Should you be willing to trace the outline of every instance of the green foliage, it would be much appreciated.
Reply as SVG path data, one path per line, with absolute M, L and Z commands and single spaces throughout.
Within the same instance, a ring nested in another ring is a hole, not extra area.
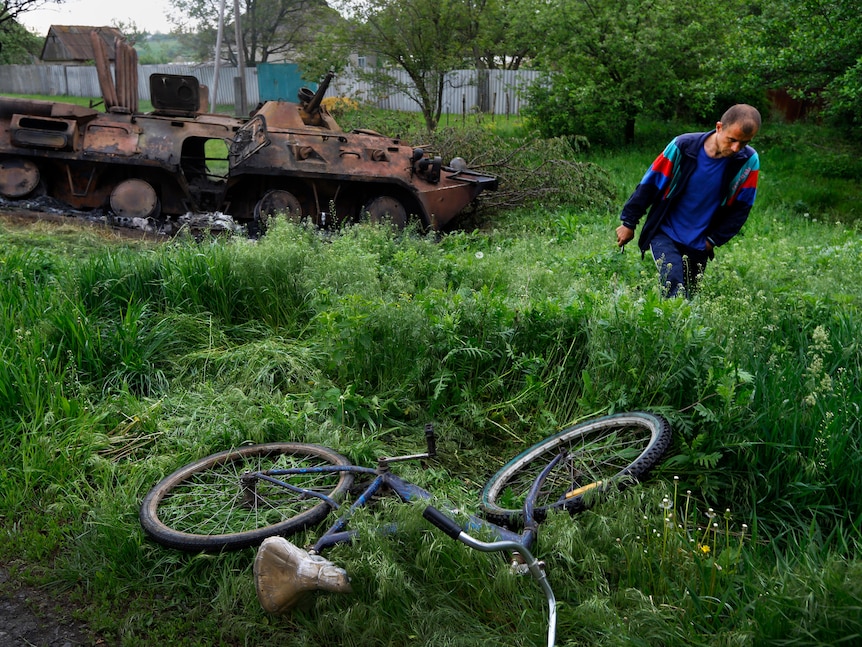
M 188 61 L 197 59 L 194 48 L 189 46 L 189 39 L 178 34 L 148 34 L 144 33 L 130 34 L 124 30 L 127 37 L 134 40 L 134 45 L 138 55 L 138 60 L 141 65 L 163 64 L 179 61 Z
M 818 128 L 819 136 L 830 143 L 826 147 L 811 140 L 811 130 L 805 127 L 770 122 L 757 137 L 754 144 L 760 155 L 765 178 L 758 190 L 758 199 L 795 215 L 820 221 L 857 222 L 862 214 L 859 208 L 862 192 L 858 179 L 862 166 L 854 144 L 843 137 L 841 129 L 834 129 L 824 126 Z M 798 173 L 813 174 L 814 180 L 805 182 L 787 181 Z
M 783 0 L 779 2 L 763 2 L 752 5 L 752 11 L 738 22 L 737 48 L 733 57 L 727 57 L 720 63 L 722 71 L 718 78 L 718 86 L 728 95 L 760 92 L 764 89 L 784 89 L 795 97 L 808 100 L 813 107 L 819 107 L 837 125 L 858 137 L 860 120 L 859 60 L 862 55 L 862 16 L 855 0 L 824 1 L 820 0 Z
M 42 39 L 13 20 L 0 22 L 0 42 L 2 46 L 0 50 L 0 65 L 30 64 L 38 60 L 42 47 Z
M 827 105 L 824 111 L 828 119 L 835 125 L 844 129 L 854 137 L 857 141 L 862 139 L 862 55 L 856 63 L 830 83 L 825 94 Z
M 313 43 L 318 31 L 325 31 L 343 19 L 324 3 L 313 0 L 244 0 L 240 6 L 242 31 L 243 59 L 248 67 L 292 54 L 298 46 Z M 219 17 L 219 4 L 200 0 L 173 0 L 172 5 L 177 11 L 170 18 L 176 26 L 176 32 L 182 34 L 187 47 L 197 52 L 197 60 L 211 60 L 212 52 L 217 40 Z M 234 5 L 228 2 L 225 6 L 224 24 L 223 43 L 226 55 L 235 65 L 238 58 L 234 25 Z
M 329 48 L 322 58 L 340 65 L 345 63 L 345 56 L 359 52 L 364 56 L 371 56 L 376 62 L 367 69 L 357 69 L 357 74 L 379 87 L 381 93 L 396 91 L 404 92 L 420 107 L 426 128 L 430 133 L 437 127 L 443 107 L 441 101 L 446 72 L 462 67 L 468 56 L 471 33 L 464 32 L 475 24 L 470 15 L 470 5 L 457 1 L 430 3 L 414 0 L 394 2 L 388 0 L 373 0 L 367 3 L 345 7 L 345 12 L 353 17 L 349 24 L 341 24 L 329 35 Z M 409 77 L 410 83 L 402 83 L 390 71 L 394 69 L 402 69 Z M 320 52 L 316 51 L 306 57 L 320 59 Z
M 459 216 L 459 224 L 482 226 L 501 209 L 511 209 L 524 206 L 540 206 L 548 210 L 561 207 L 582 210 L 602 211 L 614 205 L 616 195 L 607 172 L 599 165 L 578 158 L 579 149 L 568 139 L 561 137 L 541 138 L 521 124 L 509 124 L 501 120 L 490 120 L 480 116 L 456 125 L 446 125 L 429 134 L 415 114 L 364 108 L 345 115 L 339 122 L 346 129 L 360 126 L 393 135 L 440 157 L 446 165 L 455 157 L 462 157 L 471 169 L 493 174 L 499 178 L 500 186 L 496 192 L 484 192 L 476 203 L 474 212 Z
M 579 516 L 554 515 L 540 527 L 538 548 L 559 601 L 558 645 L 832 644 L 861 632 L 858 546 L 862 513 L 862 353 L 862 249 L 847 211 L 806 218 L 785 201 L 794 185 L 820 185 L 828 164 L 810 154 L 810 142 L 835 148 L 828 132 L 793 128 L 764 131 L 762 197 L 740 236 L 718 250 L 693 301 L 660 299 L 652 262 L 614 248 L 615 217 L 604 208 L 526 207 L 497 215 L 491 228 L 431 237 L 366 225 L 326 234 L 279 220 L 262 239 L 180 239 L 156 246 L 97 237 L 90 231 L 0 228 L 0 557 L 24 583 L 63 585 L 100 638 L 110 644 L 321 644 L 526 645 L 540 642 L 546 628 L 542 597 L 532 581 L 511 575 L 498 558 L 470 550 L 424 525 L 417 508 L 386 501 L 355 519 L 360 539 L 326 554 L 353 575 L 354 594 L 341 597 L 320 595 L 286 618 L 269 617 L 258 607 L 252 579 L 253 550 L 217 555 L 181 555 L 145 540 L 136 520 L 141 497 L 160 477 L 195 458 L 245 442 L 296 440 L 328 445 L 357 461 L 418 451 L 425 422 L 435 422 L 440 456 L 427 467 L 398 465 L 397 472 L 466 510 L 475 510 L 478 488 L 510 457 L 571 421 L 610 410 L 650 409 L 668 416 L 676 438 L 667 459 L 651 478 Z M 592 149 L 590 159 L 608 169 L 613 187 L 632 187 L 655 151 L 614 152 Z M 293 539 L 299 546 L 311 543 L 321 530 L 314 527 Z M 391 520 L 403 528 L 395 538 L 375 531 Z M 665 139 L 661 126 L 650 126 L 649 138 Z
M 643 115 L 685 118 L 702 113 L 714 100 L 706 83 L 712 72 L 707 63 L 723 46 L 727 34 L 725 23 L 734 17 L 735 4 L 656 2 L 629 1 L 618 3 L 559 2 L 544 6 L 539 14 L 544 34 L 539 62 L 552 74 L 549 82 L 542 82 L 532 89 L 525 113 L 543 135 L 583 136 L 597 143 L 629 143 L 634 140 L 636 119 Z

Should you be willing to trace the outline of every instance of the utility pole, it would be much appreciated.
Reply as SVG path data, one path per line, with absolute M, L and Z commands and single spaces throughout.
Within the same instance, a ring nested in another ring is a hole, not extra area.
M 225 0 L 220 0 L 220 6 L 217 31 L 217 38 L 214 57 L 215 65 L 212 95 L 210 99 L 210 113 L 216 113 L 217 98 L 219 79 L 223 31 L 225 6 Z
M 246 85 L 245 60 L 241 24 L 239 5 L 239 0 L 234 0 L 235 37 L 236 41 L 237 57 L 237 62 L 239 78 L 238 108 L 239 116 L 247 116 L 248 108 L 247 104 Z

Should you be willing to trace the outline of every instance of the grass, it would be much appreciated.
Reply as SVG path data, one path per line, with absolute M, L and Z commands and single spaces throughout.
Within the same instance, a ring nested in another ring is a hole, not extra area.
M 652 479 L 573 519 L 555 515 L 541 527 L 538 547 L 559 600 L 558 645 L 834 644 L 862 633 L 859 554 L 862 470 L 859 406 L 862 270 L 851 183 L 807 171 L 820 154 L 805 147 L 804 131 L 786 130 L 763 142 L 762 196 L 743 234 L 721 249 L 705 275 L 702 293 L 692 301 L 663 301 L 651 262 L 613 247 L 616 213 L 596 208 L 535 206 L 498 214 L 489 228 L 429 239 L 361 225 L 330 236 L 281 222 L 262 239 L 178 240 L 158 246 L 101 237 L 93 231 L 0 225 L 0 557 L 16 578 L 50 587 L 82 605 L 81 615 L 108 644 L 477 645 L 538 645 L 546 629 L 542 596 L 532 582 L 512 577 L 495 557 L 476 553 L 429 529 L 414 507 L 386 504 L 355 519 L 362 540 L 326 554 L 353 575 L 353 595 L 319 597 L 288 618 L 270 618 L 257 605 L 250 572 L 255 551 L 187 556 L 146 541 L 136 520 L 140 499 L 160 477 L 190 460 L 247 441 L 301 440 L 329 445 L 357 462 L 420 449 L 424 423 L 435 421 L 441 455 L 426 471 L 408 463 L 397 471 L 469 511 L 487 477 L 514 454 L 572 420 L 609 411 L 651 409 L 669 417 L 676 434 L 671 454 Z M 632 152 L 590 151 L 589 158 L 607 168 L 622 201 L 656 151 L 649 145 Z M 402 524 L 398 537 L 379 537 L 374 530 L 384 520 Z M 831 205 L 813 200 L 819 186 L 837 193 Z M 791 207 L 804 191 L 810 198 L 808 217 Z M 300 546 L 314 541 L 312 529 L 294 540 Z

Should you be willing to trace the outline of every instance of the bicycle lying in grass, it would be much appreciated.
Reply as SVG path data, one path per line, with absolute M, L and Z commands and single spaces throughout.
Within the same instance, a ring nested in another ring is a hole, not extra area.
M 431 493 L 391 473 L 392 464 L 408 460 L 425 460 L 436 455 L 436 440 L 432 425 L 425 426 L 427 452 L 379 459 L 376 468 L 353 465 L 342 455 L 324 446 L 301 443 L 276 443 L 253 445 L 214 454 L 179 469 L 158 483 L 144 498 L 139 518 L 146 533 L 164 546 L 191 551 L 215 551 L 260 545 L 254 565 L 256 587 L 261 604 L 268 612 L 281 613 L 295 606 L 306 593 L 317 590 L 350 592 L 348 573 L 319 555 L 326 548 L 354 538 L 354 531 L 345 530 L 354 511 L 369 504 L 372 498 L 388 490 L 404 501 L 431 501 Z M 549 606 L 548 645 L 554 645 L 557 605 L 542 564 L 531 553 L 539 524 L 551 510 L 582 511 L 601 493 L 613 488 L 619 489 L 640 478 L 659 462 L 671 441 L 670 425 L 662 417 L 642 411 L 605 416 L 573 425 L 527 449 L 507 463 L 487 482 L 481 496 L 481 507 L 486 519 L 470 516 L 463 527 L 432 506 L 426 506 L 423 516 L 450 536 L 480 551 L 510 551 L 514 568 L 531 573 L 545 593 Z M 370 478 L 346 510 L 307 552 L 283 538 L 319 522 L 347 498 L 356 477 Z M 481 542 L 469 533 L 482 528 L 497 541 Z

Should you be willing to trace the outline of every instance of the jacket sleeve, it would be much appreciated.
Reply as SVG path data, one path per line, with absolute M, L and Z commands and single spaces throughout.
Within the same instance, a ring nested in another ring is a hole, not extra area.
M 748 217 L 756 197 L 759 169 L 759 157 L 755 151 L 733 179 L 729 187 L 728 194 L 723 203 L 719 208 L 718 217 L 714 218 L 707 232 L 707 238 L 716 246 L 722 245 L 738 234 Z
M 628 200 L 623 207 L 620 219 L 628 228 L 635 229 L 639 221 L 649 208 L 668 192 L 674 174 L 674 170 L 681 154 L 675 138 L 653 162 Z

